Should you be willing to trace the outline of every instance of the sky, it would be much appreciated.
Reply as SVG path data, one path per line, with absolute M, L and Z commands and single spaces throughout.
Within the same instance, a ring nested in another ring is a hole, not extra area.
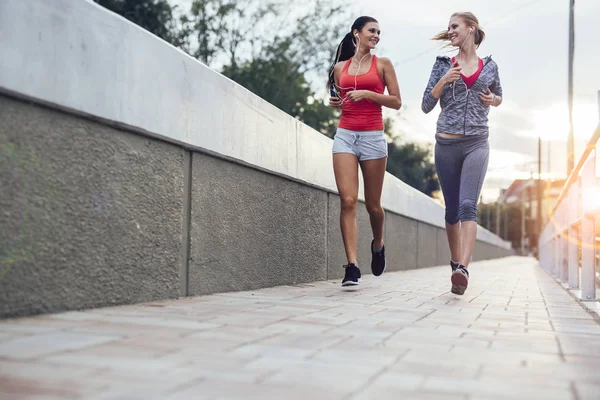
M 537 172 L 538 137 L 542 137 L 542 177 L 565 177 L 567 164 L 566 143 L 569 130 L 568 96 L 568 56 L 569 0 L 455 0 L 451 1 L 427 0 L 404 2 L 393 0 L 368 1 L 360 0 L 347 0 L 348 9 L 355 12 L 355 16 L 368 15 L 377 18 L 382 32 L 380 42 L 374 53 L 391 59 L 397 74 L 403 102 L 400 112 L 388 111 L 384 114 L 394 117 L 396 130 L 409 140 L 433 144 L 439 107 L 427 115 L 420 110 L 422 96 L 436 55 L 454 55 L 455 51 L 440 48 L 439 44 L 430 40 L 433 35 L 446 28 L 451 14 L 457 11 L 471 11 L 477 16 L 487 36 L 477 52 L 480 57 L 491 55 L 498 65 L 504 94 L 502 106 L 490 109 L 490 160 L 482 194 L 484 202 L 495 201 L 501 188 L 506 188 L 516 179 L 526 179 Z M 600 120 L 598 93 L 600 89 L 600 0 L 576 0 L 575 11 L 574 107 L 575 163 Z M 170 0 L 186 10 L 192 0 Z M 353 20 L 347 22 L 349 31 Z
M 542 138 L 542 177 L 549 173 L 555 177 L 566 176 L 566 140 L 569 132 L 568 95 L 568 62 L 569 0 L 487 0 L 451 1 L 424 0 L 410 4 L 395 1 L 357 2 L 358 14 L 372 15 L 378 20 L 382 32 L 380 44 L 374 53 L 390 58 L 394 64 L 400 85 L 403 102 L 398 127 L 411 140 L 433 143 L 439 107 L 426 116 L 420 109 L 422 95 L 436 55 L 441 54 L 456 54 L 430 40 L 434 34 L 446 28 L 451 14 L 456 11 L 471 11 L 476 15 L 487 36 L 478 51 L 480 57 L 491 55 L 498 65 L 504 94 L 502 106 L 490 109 L 490 161 L 482 193 L 484 202 L 496 200 L 500 189 L 508 187 L 514 179 L 530 177 L 532 172 L 537 175 L 538 136 Z M 575 11 L 574 105 L 575 161 L 579 157 L 599 121 L 598 92 L 600 88 L 600 51 L 597 51 L 600 37 L 600 2 L 596 0 L 577 0 Z

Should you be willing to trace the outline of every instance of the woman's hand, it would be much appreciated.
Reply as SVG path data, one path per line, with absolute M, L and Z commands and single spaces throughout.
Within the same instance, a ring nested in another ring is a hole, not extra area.
M 496 95 L 489 90 L 491 89 L 487 88 L 487 93 L 482 93 L 480 94 L 480 98 L 482 102 L 485 106 L 496 106 L 497 101 L 496 100 Z
M 364 99 L 368 99 L 370 95 L 372 92 L 368 90 L 356 90 L 352 91 L 348 91 L 346 95 L 349 100 L 353 102 L 357 102 L 362 100 Z
M 453 83 L 457 81 L 460 77 L 460 73 L 462 69 L 463 68 L 459 66 L 458 62 L 454 62 L 451 67 L 445 75 L 443 76 L 442 81 L 447 84 L 448 83 Z
M 330 97 L 329 100 L 329 105 L 334 108 L 341 108 L 342 104 L 342 100 L 338 97 Z

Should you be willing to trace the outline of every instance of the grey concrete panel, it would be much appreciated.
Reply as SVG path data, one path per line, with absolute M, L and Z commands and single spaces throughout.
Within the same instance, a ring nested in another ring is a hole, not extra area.
M 487 259 L 494 258 L 494 255 L 491 253 L 496 251 L 496 247 L 480 241 L 477 241 L 473 252 L 472 262 L 485 260 Z
M 419 268 L 424 268 L 438 265 L 437 260 L 437 231 L 439 228 L 422 222 L 418 222 L 418 239 L 417 250 L 418 248 L 417 263 Z
M 190 237 L 191 203 L 192 162 L 192 152 L 188 150 L 184 151 L 183 164 L 184 193 L 182 219 L 182 239 L 180 264 L 179 268 L 180 284 L 180 296 L 184 297 L 188 295 L 188 283 L 189 261 Z
M 113 129 L 82 118 L 0 96 L 0 279 L 0 316 L 7 317 L 138 302 L 177 297 L 179 292 L 179 266 L 181 253 L 183 181 L 182 169 L 183 151 L 175 146 Z
M 512 254 L 512 250 L 503 248 L 487 243 L 478 241 L 476 246 L 477 252 L 476 254 L 477 260 L 488 260 L 498 258 L 508 257 Z
M 386 213 L 385 232 L 387 271 L 392 271 L 412 269 L 417 268 L 417 257 L 418 221 L 389 212 Z
M 437 265 L 449 265 L 451 256 L 450 250 L 447 237 L 446 230 L 438 228 L 437 231 L 437 252 L 436 257 L 437 261 Z
M 342 266 L 347 263 L 347 259 L 343 243 L 340 226 L 340 199 L 338 195 L 329 193 L 328 212 L 328 279 L 336 279 L 343 278 L 344 274 L 344 270 Z M 358 240 L 357 247 L 357 260 L 362 274 L 370 274 L 371 253 L 370 247 L 373 236 L 371 228 L 369 215 L 363 202 L 358 202 L 357 213 Z M 385 237 L 383 241 L 388 241 Z
M 486 247 L 487 247 L 487 258 L 485 259 L 491 259 L 498 258 L 499 252 L 497 248 L 493 246 L 488 244 Z
M 489 251 L 489 259 L 501 258 L 510 256 L 512 253 L 512 251 L 508 249 L 502 248 L 495 246 L 489 244 L 489 243 L 487 244 Z
M 189 295 L 198 295 L 227 291 L 250 290 L 265 287 L 322 280 L 326 279 L 327 253 L 327 193 L 292 181 L 238 164 L 193 152 L 189 276 Z

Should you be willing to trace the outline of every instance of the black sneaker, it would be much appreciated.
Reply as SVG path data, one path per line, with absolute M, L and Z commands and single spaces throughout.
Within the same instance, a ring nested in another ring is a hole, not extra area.
M 460 264 L 457 262 L 452 261 L 454 260 L 450 260 L 450 264 L 452 272 L 453 272 L 458 268 Z
M 386 268 L 385 251 L 385 246 L 383 246 L 380 252 L 375 252 L 373 247 L 374 243 L 374 240 L 372 240 L 371 245 L 372 259 L 371 264 L 372 274 L 375 276 L 380 276 L 384 272 Z
M 458 295 L 463 295 L 468 285 L 469 273 L 465 266 L 459 265 L 456 269 L 452 274 L 451 279 L 452 285 L 451 292 Z
M 360 283 L 361 273 L 359 268 L 354 264 L 349 264 L 342 267 L 345 268 L 345 274 L 344 278 L 342 282 L 342 286 L 355 286 Z
M 454 262 L 451 258 L 450 263 L 451 269 L 451 273 L 455 273 L 453 272 L 458 268 L 460 264 L 458 262 Z M 453 293 L 457 293 L 459 290 L 458 286 L 452 285 L 451 292 Z

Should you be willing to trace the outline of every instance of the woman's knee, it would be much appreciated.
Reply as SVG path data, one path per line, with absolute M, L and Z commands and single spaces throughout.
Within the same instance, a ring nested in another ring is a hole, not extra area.
M 453 225 L 459 222 L 460 221 L 459 216 L 459 214 L 458 199 L 447 199 L 450 200 L 446 202 L 445 211 L 445 220 L 448 224 Z
M 477 202 L 472 199 L 463 199 L 460 204 L 459 211 L 459 215 L 460 221 L 477 221 Z
M 445 216 L 445 220 L 448 224 L 453 225 L 457 224 L 460 221 L 459 216 L 458 210 L 450 210 L 446 209 Z
M 352 211 L 356 209 L 358 200 L 357 196 L 353 196 L 349 195 L 347 196 L 342 196 L 340 197 L 341 203 L 341 209 L 344 211 Z
M 371 215 L 380 215 L 384 214 L 384 211 L 380 203 L 381 202 L 367 202 L 366 205 L 367 212 Z

